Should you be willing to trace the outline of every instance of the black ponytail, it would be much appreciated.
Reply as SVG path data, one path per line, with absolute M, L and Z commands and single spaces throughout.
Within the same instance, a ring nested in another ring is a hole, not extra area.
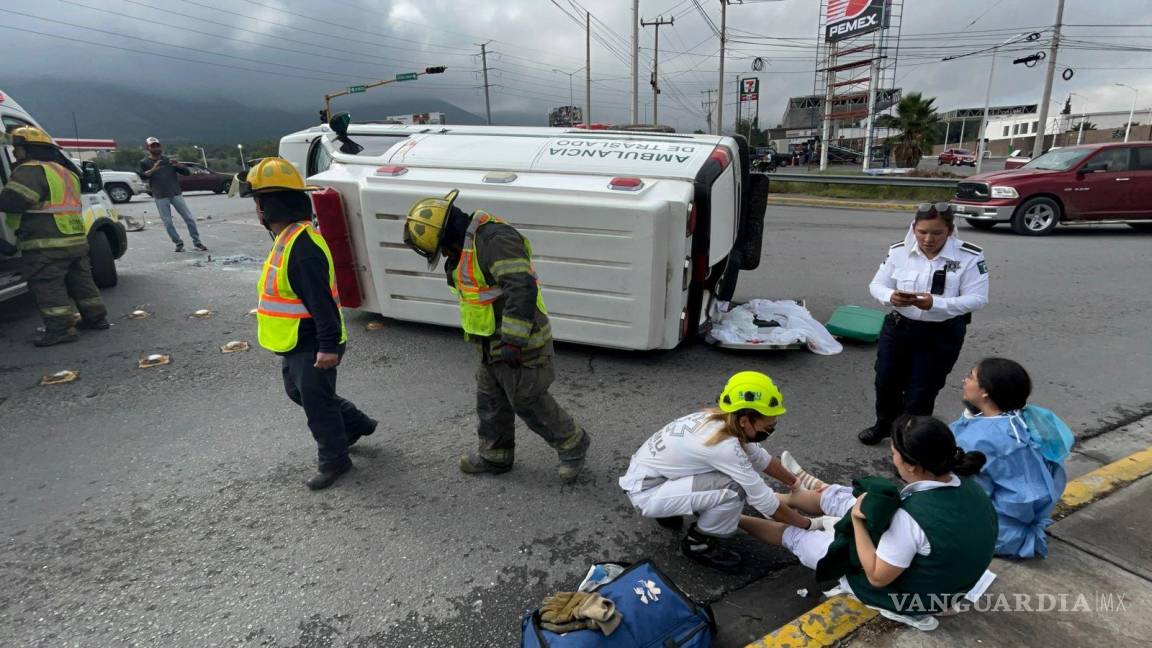
M 961 477 L 970 476 L 978 473 L 986 463 L 986 456 L 980 451 L 966 452 L 961 448 L 957 447 L 954 458 L 952 472 Z
M 920 467 L 936 476 L 954 473 L 960 476 L 968 476 L 978 473 L 987 460 L 982 452 L 966 452 L 955 445 L 955 438 L 948 426 L 940 420 L 930 416 L 903 415 L 897 420 L 893 427 L 893 445 L 906 463 Z

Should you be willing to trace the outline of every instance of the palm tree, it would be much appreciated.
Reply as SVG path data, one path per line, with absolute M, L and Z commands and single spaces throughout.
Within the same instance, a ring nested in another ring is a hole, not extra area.
M 930 151 L 936 134 L 937 125 L 940 120 L 934 105 L 935 98 L 924 99 L 920 92 L 911 92 L 902 97 L 896 107 L 896 113 L 889 123 L 891 127 L 899 130 L 901 134 L 890 139 L 889 144 L 893 146 L 893 154 L 898 165 L 902 167 L 915 168 L 926 151 Z
M 1083 130 L 1088 131 L 1097 130 L 1097 125 L 1090 121 L 1083 121 Z M 1073 124 L 1069 127 L 1069 131 L 1077 131 L 1081 129 L 1081 126 L 1079 122 Z

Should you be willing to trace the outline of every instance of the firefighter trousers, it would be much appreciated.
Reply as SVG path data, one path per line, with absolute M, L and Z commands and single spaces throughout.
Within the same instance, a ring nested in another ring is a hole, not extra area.
M 92 277 L 87 244 L 62 248 L 48 248 L 22 251 L 23 274 L 43 319 L 47 334 L 62 334 L 72 328 L 77 310 L 85 321 L 98 321 L 107 318 L 107 311 Z
M 548 390 L 555 377 L 551 356 L 543 356 L 532 361 L 533 366 L 512 367 L 503 362 L 481 363 L 476 375 L 479 452 L 482 458 L 495 464 L 511 464 L 514 458 L 515 438 L 515 419 L 518 415 L 527 425 L 556 451 L 562 462 L 582 459 L 589 443 L 588 435 L 555 400 Z

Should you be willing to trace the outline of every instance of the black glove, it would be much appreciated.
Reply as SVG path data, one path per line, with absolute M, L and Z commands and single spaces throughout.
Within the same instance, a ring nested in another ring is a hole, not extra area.
M 511 367 L 516 368 L 521 367 L 523 360 L 521 347 L 504 343 L 501 349 L 500 357 L 502 361 Z
M 7 240 L 0 238 L 0 255 L 9 256 L 15 256 L 18 252 L 18 248 Z

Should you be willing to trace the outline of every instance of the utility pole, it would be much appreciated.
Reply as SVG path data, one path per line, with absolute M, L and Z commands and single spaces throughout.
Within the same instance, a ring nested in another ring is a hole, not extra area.
M 639 123 L 638 73 L 639 73 L 639 42 L 638 44 L 640 23 L 639 10 L 639 0 L 633 0 L 632 17 L 632 58 L 631 69 L 632 89 L 630 121 L 634 124 Z
M 488 69 L 486 62 L 486 47 L 487 43 L 480 44 L 481 50 L 483 73 L 484 90 L 486 113 L 486 121 L 487 125 L 491 125 L 491 116 L 489 92 Z
M 654 21 L 646 22 L 642 20 L 640 24 L 645 27 L 652 26 L 656 28 L 655 34 L 654 57 L 653 69 L 651 79 L 651 83 L 653 94 L 653 115 L 652 124 L 658 124 L 658 96 L 660 92 L 659 88 L 658 69 L 659 45 L 659 30 L 661 25 L 670 25 L 674 24 L 674 17 L 666 21 L 660 16 Z
M 723 115 L 724 103 L 724 94 L 725 80 L 724 76 L 725 60 L 726 34 L 726 18 L 727 0 L 720 0 L 721 4 L 720 50 L 719 55 L 719 82 L 717 108 L 717 115 L 716 134 L 721 135 L 724 123 Z
M 591 117 L 591 74 L 590 51 L 590 12 L 586 11 L 586 108 L 584 118 L 586 126 L 592 124 Z
M 715 102 L 712 98 L 712 94 L 717 91 L 713 89 L 708 89 L 699 92 L 707 95 L 707 99 L 701 104 L 706 112 L 706 119 L 709 133 L 711 134 L 713 129 L 712 124 L 712 119 L 713 109 L 715 105 Z
M 836 61 L 838 44 L 836 42 L 828 43 L 827 61 L 826 65 L 827 69 L 827 85 L 823 105 L 823 119 L 821 133 L 820 171 L 827 171 L 829 160 L 829 148 L 832 137 L 833 92 L 836 75 L 833 68 Z
M 1033 149 L 1033 158 L 1038 157 L 1042 153 L 1044 146 L 1045 131 L 1052 86 L 1056 65 L 1065 0 L 1058 0 L 1057 15 L 1052 38 L 1044 87 L 1039 109 L 1039 117 L 1038 130 Z

